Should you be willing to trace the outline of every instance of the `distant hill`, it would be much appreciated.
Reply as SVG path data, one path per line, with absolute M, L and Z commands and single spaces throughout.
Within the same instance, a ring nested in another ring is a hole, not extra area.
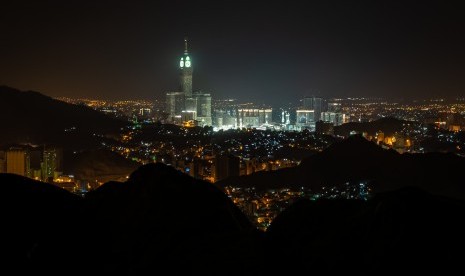
M 142 164 L 127 159 L 116 153 L 106 150 L 89 150 L 80 152 L 67 154 L 65 173 L 74 175 L 76 179 L 92 182 L 96 180 L 103 183 L 111 181 L 125 181 L 127 176 L 128 176 Z
M 28 91 L 20 91 L 16 89 L 5 86 L 0 86 L 0 122 L 1 128 L 0 145 L 15 143 L 27 143 L 40 144 L 47 143 L 51 144 L 82 145 L 91 145 L 93 141 L 92 135 L 118 132 L 120 128 L 124 126 L 124 122 L 109 117 L 99 112 L 84 106 L 73 105 L 53 99 L 38 92 Z
M 329 188 L 338 186 L 348 182 L 356 182 L 367 181 L 371 183 L 372 191 L 376 193 L 393 190 L 407 186 L 415 186 L 420 187 L 434 194 L 443 195 L 465 199 L 465 186 L 463 182 L 462 170 L 465 166 L 465 158 L 450 154 L 437 153 L 419 154 L 399 154 L 392 150 L 385 150 L 360 136 L 356 135 L 340 142 L 335 143 L 322 152 L 303 160 L 299 166 L 276 171 L 256 173 L 248 176 L 234 177 L 218 182 L 217 185 L 224 186 L 255 187 L 262 190 L 289 187 L 295 188 L 306 187 L 318 192 L 324 187 Z
M 401 131 L 405 124 L 412 124 L 414 123 L 390 117 L 386 117 L 388 118 L 383 118 L 375 121 L 369 122 L 352 122 L 341 125 L 334 128 L 334 134 L 339 136 L 348 137 L 351 131 L 355 131 L 359 133 L 367 132 L 370 135 L 375 135 L 377 131 L 382 131 L 385 135 L 390 136 L 397 132 Z

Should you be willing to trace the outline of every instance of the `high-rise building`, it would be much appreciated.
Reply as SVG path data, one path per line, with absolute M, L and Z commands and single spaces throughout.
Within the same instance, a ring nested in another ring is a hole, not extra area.
M 50 182 L 54 179 L 58 177 L 58 171 L 60 155 L 58 150 L 54 148 L 45 148 L 43 154 L 42 171 L 42 175 L 43 181 Z
M 196 121 L 197 119 L 199 125 L 204 126 L 206 125 L 211 126 L 212 124 L 212 112 L 211 95 L 208 93 L 196 92 L 193 96 L 196 100 L 195 99 L 196 105 Z
M 196 121 L 198 125 L 204 126 L 207 125 L 212 126 L 211 95 L 207 93 L 198 92 L 194 93 L 192 84 L 193 76 L 193 67 L 192 60 L 189 54 L 187 37 L 184 42 L 184 52 L 179 62 L 180 74 L 180 91 L 176 92 L 170 92 L 166 94 L 166 113 L 168 113 L 168 121 L 175 123 L 184 123 Z
M 185 101 L 183 111 L 192 112 L 197 113 L 197 104 L 198 106 L 197 99 L 198 101 L 197 96 L 196 98 L 195 95 L 190 97 L 185 97 Z
M 181 78 L 180 77 L 181 83 L 181 90 L 185 95 L 186 99 L 192 97 L 192 82 L 193 70 L 192 61 L 189 55 L 188 50 L 188 43 L 187 36 L 184 40 L 184 53 L 180 60 Z
M 302 106 L 304 110 L 314 110 L 314 120 L 315 122 L 321 120 L 321 112 L 325 111 L 324 105 L 324 101 L 322 98 L 314 97 L 304 97 L 302 101 Z
M 6 172 L 9 173 L 17 174 L 22 176 L 29 177 L 30 173 L 30 160 L 29 153 L 27 150 L 18 148 L 10 148 L 6 153 L 6 158 L 7 168 Z
M 192 61 L 188 51 L 188 43 L 187 36 L 184 40 L 184 53 L 180 61 L 180 88 L 184 96 L 184 104 L 182 112 L 182 122 L 193 122 L 197 120 L 198 114 L 198 101 L 197 97 L 193 96 L 192 92 L 193 90 L 192 86 L 193 74 L 193 70 Z
M 182 92 L 169 92 L 167 93 L 166 94 L 166 113 L 168 113 L 168 120 L 172 122 L 175 122 L 178 115 L 180 119 L 181 114 L 184 109 L 184 93 Z
M 307 129 L 311 131 L 315 131 L 315 114 L 314 110 L 296 110 L 296 123 L 295 125 L 297 130 L 302 130 Z
M 343 124 L 346 122 L 346 118 L 345 114 L 341 113 L 331 112 L 324 112 L 323 111 L 321 120 L 325 122 L 329 122 L 334 124 L 334 126 L 338 126 Z

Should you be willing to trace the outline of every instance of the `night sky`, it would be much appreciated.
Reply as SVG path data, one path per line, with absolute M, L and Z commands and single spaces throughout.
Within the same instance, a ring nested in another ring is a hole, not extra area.
M 295 101 L 305 95 L 316 95 L 324 97 L 358 97 L 362 96 L 395 98 L 436 97 L 443 96 L 450 97 L 465 96 L 465 10 L 459 6 L 428 1 L 409 2 L 375 1 L 326 1 L 307 3 L 303 1 L 237 1 L 206 1 L 94 1 L 31 1 L 9 1 L 16 3 L 3 4 L 0 19 L 0 84 L 27 90 L 36 90 L 52 96 L 87 97 L 105 99 L 149 99 L 160 98 L 168 91 L 178 90 L 178 61 L 183 49 L 183 37 L 189 35 L 194 69 L 194 90 L 201 89 L 212 94 L 214 98 L 234 98 L 272 104 Z

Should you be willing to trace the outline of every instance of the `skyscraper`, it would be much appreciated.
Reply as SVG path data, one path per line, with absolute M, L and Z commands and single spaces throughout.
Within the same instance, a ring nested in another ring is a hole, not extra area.
M 30 160 L 28 151 L 23 149 L 17 148 L 11 148 L 7 151 L 6 156 L 7 162 L 7 173 L 11 173 L 16 174 L 23 176 L 29 177 L 30 173 Z
M 184 40 L 184 53 L 180 60 L 181 78 L 180 77 L 181 83 L 181 90 L 184 94 L 186 98 L 188 98 L 192 97 L 192 79 L 193 71 L 192 62 L 188 52 L 188 43 L 187 36 Z
M 212 124 L 211 100 L 211 95 L 208 93 L 197 92 L 192 96 L 195 98 L 196 108 L 196 119 L 199 123 L 199 124 L 203 126 L 206 125 L 211 126 Z
M 180 74 L 180 91 L 176 92 L 170 92 L 166 94 L 166 111 L 169 115 L 168 117 L 170 122 L 179 124 L 181 123 L 192 122 L 196 121 L 198 125 L 205 126 L 205 125 L 212 126 L 211 101 L 211 96 L 209 93 L 197 92 L 193 93 L 193 88 L 192 84 L 193 76 L 193 64 L 188 49 L 188 41 L 186 37 L 184 40 L 184 52 L 179 62 Z
M 60 155 L 57 149 L 53 148 L 45 148 L 43 154 L 42 173 L 43 181 L 49 182 L 58 177 L 58 171 Z
M 168 120 L 173 123 L 181 123 L 182 121 L 181 114 L 182 116 L 183 111 L 196 112 L 196 104 L 195 99 L 192 98 L 192 79 L 193 69 L 190 57 L 188 51 L 188 46 L 187 37 L 184 40 L 184 54 L 181 56 L 179 64 L 180 72 L 180 91 L 175 91 L 166 93 L 166 103 L 165 110 L 168 115 Z
M 168 120 L 172 122 L 175 122 L 178 115 L 180 119 L 181 112 L 183 111 L 184 107 L 184 93 L 182 92 L 170 92 L 166 93 L 166 113 L 168 113 Z
M 343 124 L 347 121 L 346 120 L 345 114 L 341 113 L 331 112 L 322 112 L 321 120 L 325 122 L 329 122 L 334 124 L 334 126 L 338 126 Z
M 296 110 L 296 125 L 300 130 L 309 129 L 313 131 L 315 127 L 315 114 L 314 110 L 308 109 L 310 110 Z
M 324 101 L 322 98 L 314 97 L 307 97 L 303 98 L 303 109 L 308 110 L 314 110 L 314 120 L 315 122 L 321 120 L 321 112 L 325 111 L 324 108 Z

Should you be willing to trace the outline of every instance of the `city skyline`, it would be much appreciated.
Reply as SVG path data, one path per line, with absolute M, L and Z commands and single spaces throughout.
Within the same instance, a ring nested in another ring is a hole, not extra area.
M 356 4 L 311 4 L 308 8 L 297 4 L 284 7 L 274 3 L 262 4 L 258 3 L 228 2 L 223 5 L 208 5 L 202 2 L 193 3 L 178 1 L 156 4 L 100 2 L 96 4 L 75 2 L 65 5 L 55 1 L 40 3 L 7 4 L 8 13 L 1 25 L 5 38 L 1 46 L 1 58 L 5 65 L 0 72 L 0 83 L 26 90 L 36 90 L 55 97 L 85 97 L 105 99 L 159 99 L 177 84 L 178 57 L 183 46 L 180 42 L 188 34 L 195 64 L 193 91 L 201 89 L 218 99 L 233 98 L 273 105 L 314 95 L 322 98 L 341 97 L 429 98 L 437 97 L 454 98 L 464 96 L 465 83 L 461 78 L 465 58 L 460 31 L 464 25 L 458 9 L 437 3 L 427 5 L 362 3 Z
M 460 7 L 444 2 L 314 1 L 262 1 L 100 0 L 96 1 L 20 0 L 2 4 L 0 52 L 0 178 L 3 227 L 4 274 L 25 275 L 154 275 L 248 275 L 375 274 L 442 271 L 447 275 L 462 268 L 465 226 L 461 222 L 465 209 L 465 78 L 464 10 Z

